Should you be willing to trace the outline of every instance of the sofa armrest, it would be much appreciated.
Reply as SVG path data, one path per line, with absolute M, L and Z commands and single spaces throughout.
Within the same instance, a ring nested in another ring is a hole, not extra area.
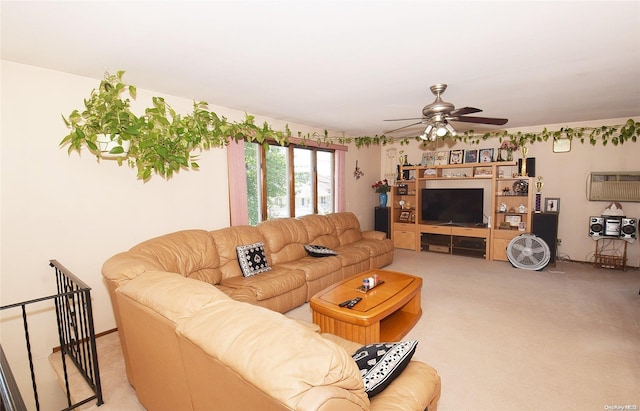
M 368 231 L 363 231 L 362 234 L 362 238 L 366 239 L 375 240 L 383 240 L 387 238 L 387 237 L 386 233 L 378 231 L 370 230 Z

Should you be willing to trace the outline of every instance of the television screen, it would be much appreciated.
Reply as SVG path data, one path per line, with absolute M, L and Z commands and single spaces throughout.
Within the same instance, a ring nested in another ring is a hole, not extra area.
M 483 224 L 483 210 L 484 188 L 423 188 L 421 195 L 421 217 L 424 222 L 428 222 L 462 224 Z

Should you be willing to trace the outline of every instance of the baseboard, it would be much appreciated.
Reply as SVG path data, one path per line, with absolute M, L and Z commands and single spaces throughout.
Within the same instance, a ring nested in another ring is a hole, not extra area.
M 98 338 L 118 331 L 117 328 L 113 328 L 113 329 L 108 330 L 98 333 L 97 333 L 95 337 Z M 52 352 L 55 353 L 60 351 L 61 349 L 60 345 L 55 347 L 53 347 Z

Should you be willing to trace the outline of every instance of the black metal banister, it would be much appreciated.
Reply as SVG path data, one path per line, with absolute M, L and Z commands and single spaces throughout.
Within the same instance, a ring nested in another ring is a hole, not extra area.
M 20 393 L 16 382 L 1 345 L 0 346 L 0 410 L 5 411 L 28 411 Z
M 27 305 L 49 300 L 54 300 L 65 385 L 65 390 L 68 407 L 63 410 L 70 410 L 95 399 L 98 406 L 103 404 L 92 310 L 90 288 L 56 260 L 50 260 L 50 266 L 54 267 L 58 294 L 0 307 L 0 310 L 20 307 L 22 311 L 23 323 L 36 409 L 40 409 L 33 363 L 26 310 Z M 75 364 L 79 373 L 95 394 L 72 405 L 66 362 L 67 356 Z M 11 410 L 3 397 L 0 406 L 0 411 Z M 0 393 L 6 390 L 3 379 Z M 5 364 L 1 363 L 2 371 L 4 375 Z M 17 396 L 21 398 L 18 391 Z

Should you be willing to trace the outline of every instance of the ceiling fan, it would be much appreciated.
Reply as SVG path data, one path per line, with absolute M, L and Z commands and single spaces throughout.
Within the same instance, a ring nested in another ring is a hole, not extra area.
M 391 133 L 420 124 L 428 124 L 424 131 L 420 136 L 420 139 L 434 141 L 439 137 L 444 137 L 448 132 L 452 135 L 456 135 L 456 131 L 449 122 L 461 122 L 496 125 L 503 125 L 507 123 L 508 119 L 501 118 L 473 117 L 467 116 L 470 114 L 481 112 L 481 109 L 470 107 L 464 107 L 456 110 L 454 105 L 441 99 L 441 96 L 447 88 L 447 84 L 437 84 L 430 87 L 431 92 L 436 96 L 435 101 L 422 109 L 422 117 L 418 118 L 411 118 L 384 120 L 385 121 L 399 121 L 420 120 L 420 121 L 395 129 L 384 132 Z

